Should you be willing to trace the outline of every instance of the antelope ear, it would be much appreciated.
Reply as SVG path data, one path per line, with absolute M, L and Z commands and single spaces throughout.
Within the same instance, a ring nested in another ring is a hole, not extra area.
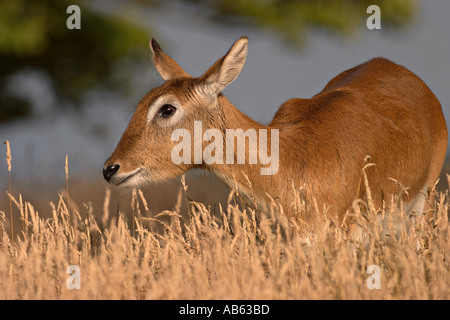
M 222 90 L 236 79 L 240 73 L 245 63 L 247 54 L 248 42 L 248 37 L 240 37 L 233 45 L 225 56 L 220 59 L 201 77 L 205 82 L 205 91 L 211 95 L 216 95 L 222 91 Z
M 157 70 L 160 75 L 165 81 L 177 78 L 187 77 L 191 77 L 178 63 L 162 51 L 161 47 L 153 37 L 150 43 L 150 48 L 153 54 L 153 62 Z

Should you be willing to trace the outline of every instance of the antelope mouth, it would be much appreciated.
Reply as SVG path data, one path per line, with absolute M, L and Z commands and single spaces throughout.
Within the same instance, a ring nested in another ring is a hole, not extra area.
M 136 186 L 142 184 L 143 180 L 142 178 L 143 168 L 139 168 L 129 173 L 119 175 L 115 175 L 109 182 L 112 184 L 116 186 L 125 187 L 131 187 Z

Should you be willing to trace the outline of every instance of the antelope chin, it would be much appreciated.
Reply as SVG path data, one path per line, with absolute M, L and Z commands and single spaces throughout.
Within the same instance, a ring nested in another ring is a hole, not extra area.
M 145 171 L 143 168 L 139 168 L 129 173 L 118 174 L 114 175 L 109 182 L 110 183 L 116 186 L 121 187 L 125 187 L 129 188 L 142 186 L 142 185 L 146 184 L 147 181 Z

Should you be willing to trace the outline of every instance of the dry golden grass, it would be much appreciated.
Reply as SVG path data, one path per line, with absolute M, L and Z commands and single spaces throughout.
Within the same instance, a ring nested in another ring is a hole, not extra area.
M 15 228 L 15 242 L 10 239 L 9 207 L 0 212 L 0 299 L 450 299 L 450 255 L 450 233 L 448 215 L 448 191 L 434 195 L 433 218 L 429 223 L 421 219 L 414 225 L 396 204 L 384 213 L 386 220 L 380 221 L 373 213 L 361 214 L 355 204 L 355 211 L 348 216 L 364 230 L 364 238 L 361 242 L 350 240 L 347 231 L 348 223 L 339 224 L 327 218 L 312 232 L 299 232 L 296 227 L 298 223 L 285 217 L 276 210 L 268 214 L 260 214 L 249 209 L 242 210 L 236 205 L 232 193 L 226 206 L 207 207 L 201 203 L 188 200 L 185 189 L 181 189 L 175 209 L 152 215 L 143 194 L 136 190 L 130 197 L 131 215 L 111 207 L 111 193 L 106 191 L 102 212 L 94 212 L 92 205 L 84 205 L 71 200 L 70 213 L 64 196 L 50 206 L 45 219 L 20 195 L 9 195 L 21 224 Z M 71 265 L 79 265 L 81 273 L 81 288 L 70 290 L 66 284 L 69 275 L 66 269 Z M 366 272 L 369 265 L 379 266 L 381 273 L 381 289 L 368 289 L 366 282 L 371 275 Z M 189 213 L 182 214 L 182 203 Z M 392 217 L 400 217 L 399 222 Z

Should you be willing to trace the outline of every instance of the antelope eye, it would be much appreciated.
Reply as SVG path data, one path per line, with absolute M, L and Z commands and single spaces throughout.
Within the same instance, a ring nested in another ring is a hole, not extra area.
M 163 118 L 167 118 L 171 116 L 176 112 L 176 108 L 172 105 L 168 104 L 164 104 L 159 110 L 157 115 Z

